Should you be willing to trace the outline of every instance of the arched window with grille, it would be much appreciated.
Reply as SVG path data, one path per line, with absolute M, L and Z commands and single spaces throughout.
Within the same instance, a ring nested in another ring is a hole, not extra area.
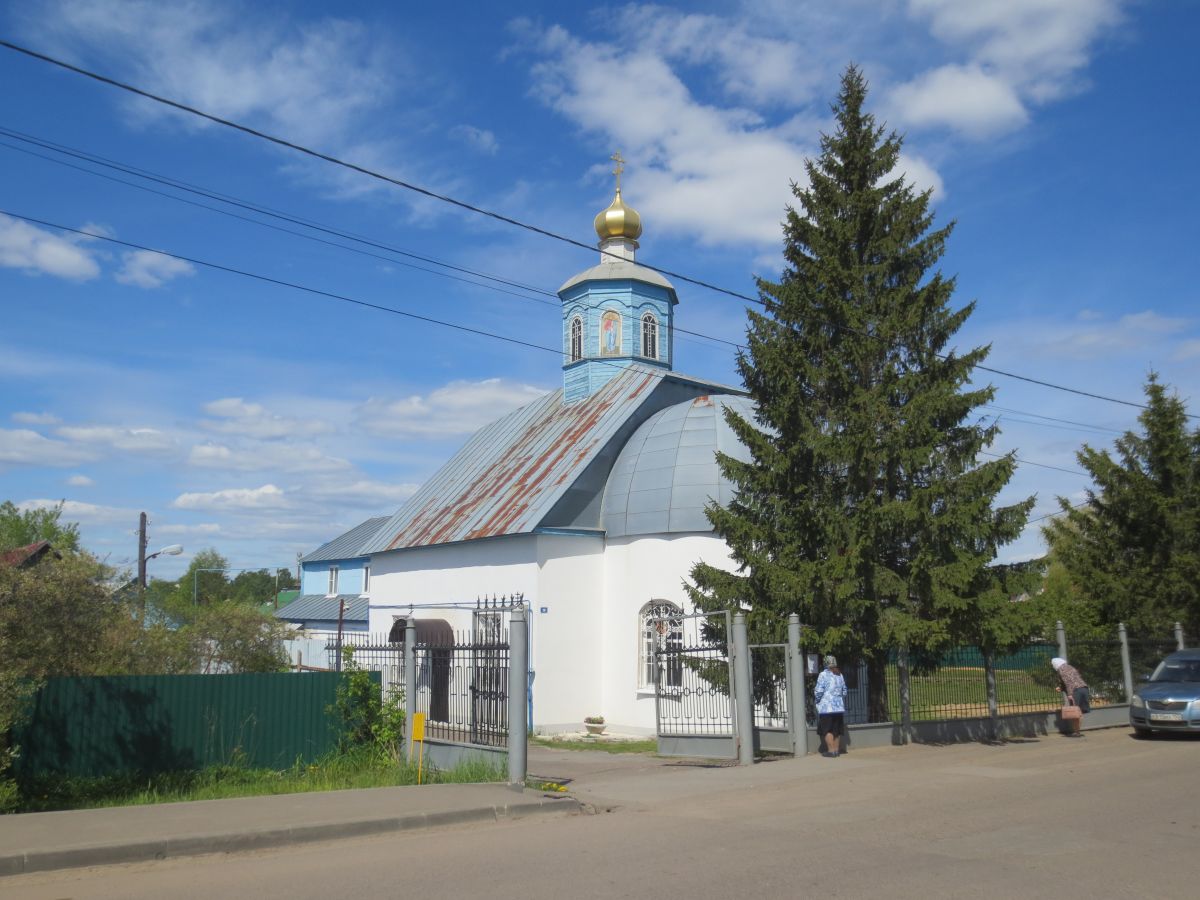
M 679 652 L 683 647 L 682 608 L 668 601 L 662 600 L 652 600 L 640 609 L 638 621 L 639 642 L 638 685 L 639 690 L 653 690 L 656 680 L 656 649 L 660 655 L 657 664 L 658 671 L 662 676 L 662 686 L 667 687 L 680 687 L 682 683 L 682 656 Z
M 582 359 L 583 333 L 583 327 L 581 318 L 578 315 L 571 320 L 570 327 L 570 349 L 569 354 L 570 362 L 575 362 Z
M 647 313 L 642 316 L 642 357 L 658 360 L 658 321 L 652 313 Z

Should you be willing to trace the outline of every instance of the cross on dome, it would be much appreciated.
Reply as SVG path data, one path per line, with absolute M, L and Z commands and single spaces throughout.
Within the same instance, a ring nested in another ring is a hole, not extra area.
M 595 217 L 594 226 L 600 240 L 600 248 L 607 251 L 622 250 L 631 261 L 632 253 L 637 247 L 637 239 L 643 234 L 640 216 L 635 210 L 624 203 L 621 194 L 620 178 L 625 166 L 625 162 L 619 150 L 609 158 L 616 164 L 613 170 L 616 181 L 615 195 L 612 203 Z

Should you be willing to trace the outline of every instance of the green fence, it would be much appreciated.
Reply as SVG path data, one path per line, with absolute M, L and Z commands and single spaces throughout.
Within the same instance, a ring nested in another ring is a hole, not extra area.
M 51 679 L 34 698 L 30 717 L 12 733 L 20 749 L 15 768 L 17 777 L 54 773 L 84 776 L 190 770 L 234 762 L 252 767 L 284 768 L 299 760 L 312 761 L 336 747 L 335 719 L 328 711 L 342 675 L 336 673 L 80 677 Z M 377 684 L 380 673 L 370 673 Z

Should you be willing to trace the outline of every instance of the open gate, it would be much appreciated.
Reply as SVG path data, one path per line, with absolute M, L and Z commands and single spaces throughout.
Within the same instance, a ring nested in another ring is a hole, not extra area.
M 654 648 L 655 696 L 658 750 L 659 755 L 737 759 L 738 751 L 731 687 L 734 677 L 729 644 L 731 633 L 730 612 L 723 612 L 667 616 L 650 620 L 655 636 Z
M 750 645 L 751 682 L 753 691 L 753 717 L 754 747 L 756 751 L 793 754 L 803 750 L 797 746 L 798 734 L 803 740 L 800 723 L 792 707 L 790 678 L 792 674 L 787 643 Z

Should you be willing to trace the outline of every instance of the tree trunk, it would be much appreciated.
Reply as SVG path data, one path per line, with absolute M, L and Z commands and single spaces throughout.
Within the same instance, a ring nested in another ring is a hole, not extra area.
M 868 722 L 874 723 L 891 721 L 886 678 L 887 664 L 887 657 L 868 657 L 867 662 L 868 700 Z

